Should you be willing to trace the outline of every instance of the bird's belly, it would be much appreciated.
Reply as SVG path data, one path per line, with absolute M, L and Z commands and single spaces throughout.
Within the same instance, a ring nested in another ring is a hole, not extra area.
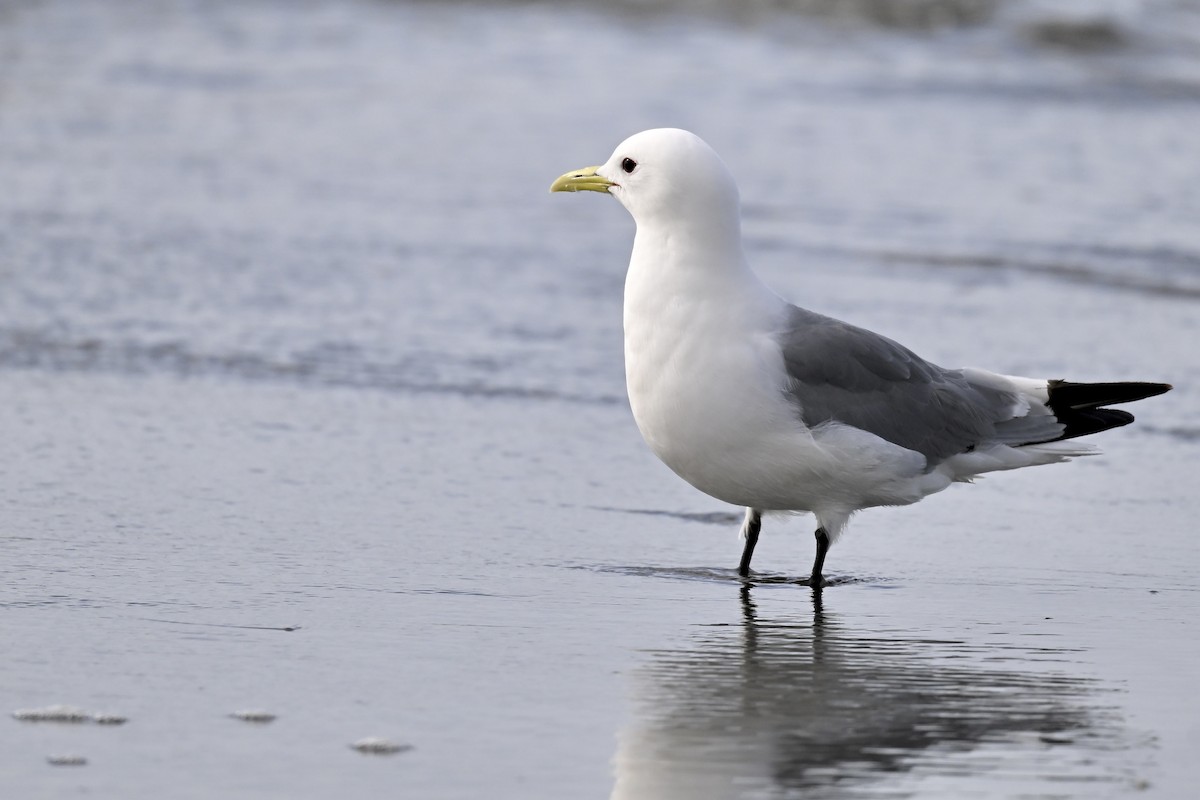
M 830 508 L 855 509 L 874 505 L 911 503 L 925 493 L 912 482 L 923 472 L 924 459 L 920 454 L 890 444 L 867 432 L 841 426 L 808 429 L 784 395 L 782 364 L 773 362 L 779 352 L 773 343 L 748 339 L 696 342 L 684 338 L 648 343 L 630 342 L 627 330 L 626 355 L 627 384 L 634 417 L 646 442 L 664 463 L 694 487 L 725 502 L 767 510 L 819 511 Z
M 627 340 L 626 365 L 629 396 L 635 420 L 647 444 L 666 465 L 699 490 L 729 503 L 764 508 L 807 509 L 803 486 L 812 482 L 805 480 L 805 450 L 812 447 L 811 436 L 785 403 L 783 389 L 772 375 L 782 375 L 781 365 L 769 363 L 770 351 L 745 337 L 735 344 L 715 342 L 699 343 L 681 339 L 641 347 Z

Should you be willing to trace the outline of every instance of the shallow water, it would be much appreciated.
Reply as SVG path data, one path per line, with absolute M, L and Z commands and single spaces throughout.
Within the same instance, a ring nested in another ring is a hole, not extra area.
M 663 1 L 596 15 L 586 5 L 346 3 L 21 3 L 0 8 L 0 600 L 0 712 L 64 705 L 128 718 L 124 725 L 0 720 L 0 783 L 14 796 L 320 797 L 387 793 L 427 797 L 1187 797 L 1199 775 L 1200 707 L 1192 687 L 1200 652 L 1200 545 L 1193 534 L 1200 428 L 1195 423 L 1200 252 L 1200 66 L 1192 3 L 1080 4 L 906 4 L 911 17 L 886 17 L 874 3 L 798 4 L 792 12 L 716 4 L 700 14 Z M 694 128 L 716 146 L 741 179 L 752 262 L 788 298 L 888 333 L 941 363 L 1085 379 L 1168 379 L 1177 390 L 1139 405 L 1138 424 L 1103 436 L 1104 456 L 959 486 L 914 507 L 862 513 L 830 554 L 831 586 L 816 600 L 800 582 L 812 555 L 808 519 L 767 519 L 750 588 L 735 580 L 737 513 L 681 484 L 641 444 L 623 397 L 619 296 L 632 228 L 623 210 L 602 198 L 545 194 L 562 171 L 602 160 L 627 133 L 663 123 Z M 370 736 L 402 747 L 390 756 L 351 749 Z M 262 709 L 270 723 L 235 717 Z

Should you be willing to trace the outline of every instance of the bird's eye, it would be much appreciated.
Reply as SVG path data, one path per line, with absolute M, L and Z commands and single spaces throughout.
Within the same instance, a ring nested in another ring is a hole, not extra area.
M 621 166 L 624 172 L 628 173 L 632 173 L 637 166 L 637 162 L 630 158 L 625 158 L 622 162 Z

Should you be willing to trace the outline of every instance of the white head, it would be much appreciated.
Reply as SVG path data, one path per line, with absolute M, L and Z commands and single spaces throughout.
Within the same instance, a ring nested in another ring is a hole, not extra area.
M 624 205 L 639 226 L 682 226 L 702 230 L 740 228 L 740 209 L 739 194 L 734 179 L 727 166 L 711 147 L 696 135 L 681 129 L 666 128 L 643 131 L 623 141 L 604 165 L 572 171 L 558 178 L 551 187 L 551 191 L 597 191 L 610 193 Z

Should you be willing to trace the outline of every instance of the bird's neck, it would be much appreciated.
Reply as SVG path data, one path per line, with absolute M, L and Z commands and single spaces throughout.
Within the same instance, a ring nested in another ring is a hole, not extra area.
M 678 226 L 639 226 L 635 238 L 625 290 L 626 312 L 632 311 L 631 305 L 650 313 L 648 319 L 654 319 L 669 311 L 664 305 L 690 309 L 689 313 L 714 304 L 730 309 L 740 306 L 758 307 L 780 301 L 778 297 L 758 279 L 749 267 L 743 252 L 739 226 L 734 220 L 732 226 L 720 224 L 683 229 Z

